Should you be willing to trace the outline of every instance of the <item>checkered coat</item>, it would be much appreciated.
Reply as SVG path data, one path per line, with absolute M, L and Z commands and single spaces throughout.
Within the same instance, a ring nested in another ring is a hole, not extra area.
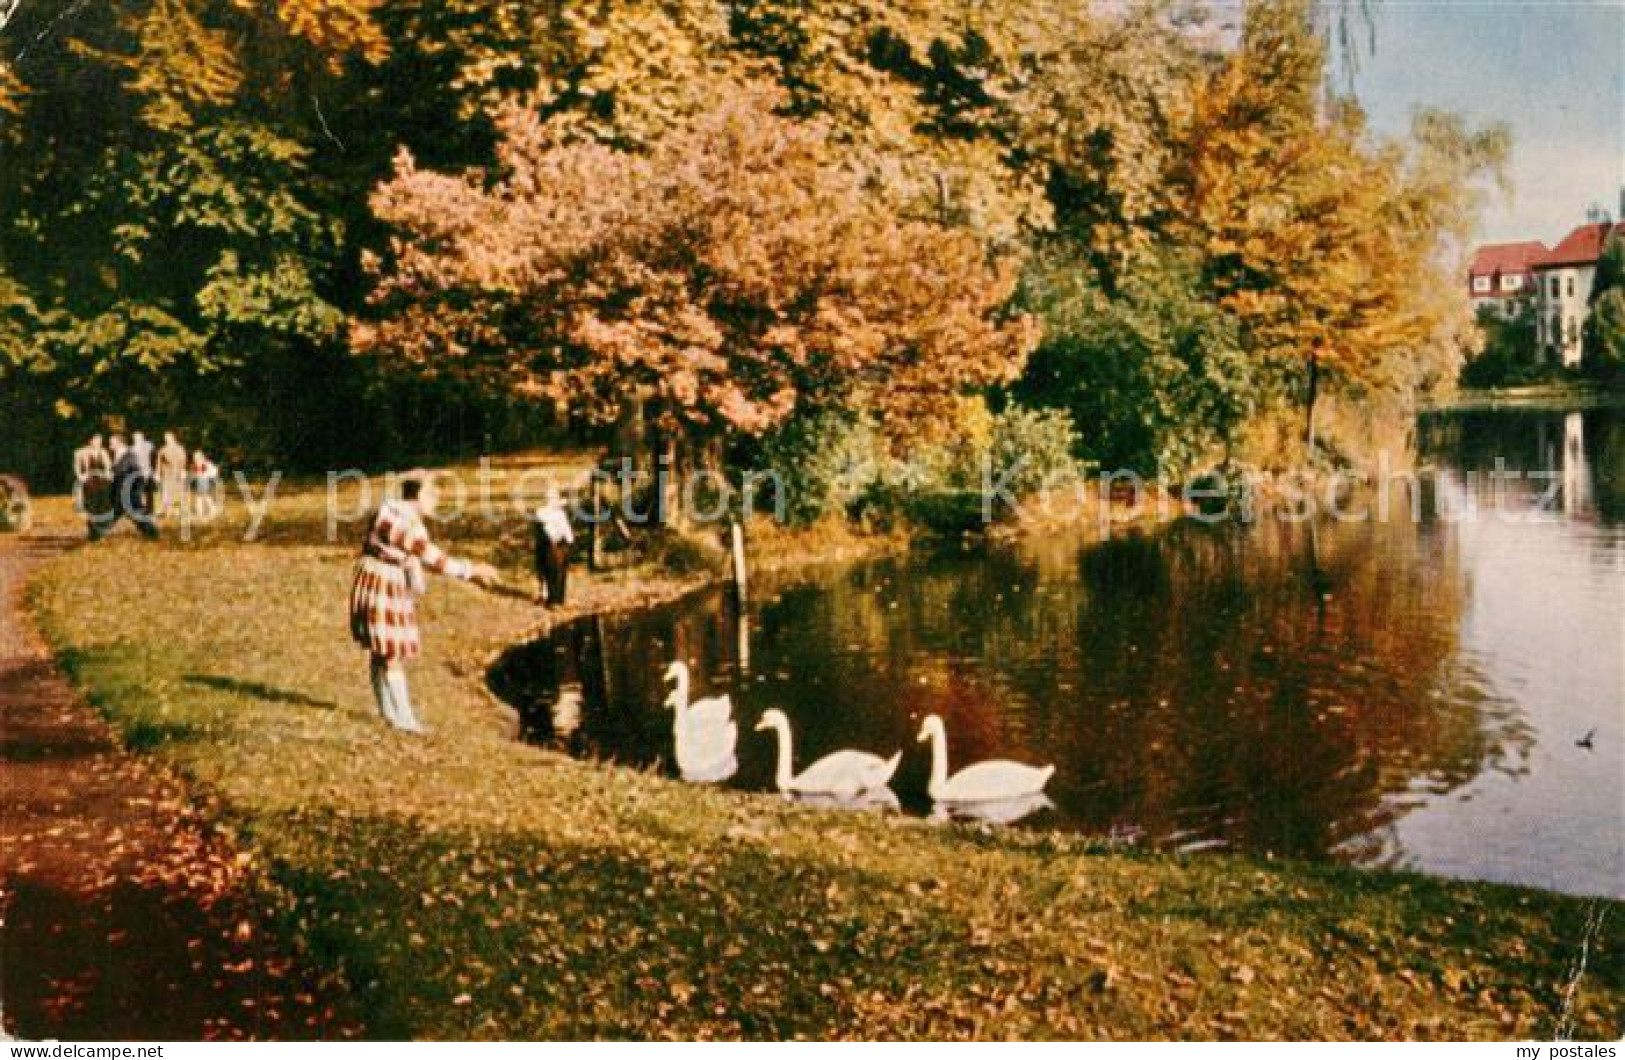
M 381 507 L 372 524 L 355 567 L 350 600 L 350 623 L 353 640 L 374 655 L 390 661 L 413 659 L 419 654 L 421 641 L 414 600 L 423 588 L 423 571 L 441 573 L 464 579 L 472 577 L 473 566 L 467 561 L 451 557 L 433 543 L 414 505 L 392 500 Z

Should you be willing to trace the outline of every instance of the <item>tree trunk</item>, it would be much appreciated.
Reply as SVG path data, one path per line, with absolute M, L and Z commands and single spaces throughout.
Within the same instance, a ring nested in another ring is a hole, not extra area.
M 656 463 L 657 497 L 656 523 L 663 527 L 674 527 L 681 524 L 683 517 L 681 501 L 681 467 L 682 449 L 676 436 L 668 434 L 663 440 L 661 453 Z
M 611 458 L 617 461 L 631 461 L 631 470 L 635 479 L 649 456 L 647 443 L 648 427 L 645 412 L 645 400 L 641 394 L 635 394 L 623 402 L 613 430 Z
M 1311 354 L 1308 364 L 1308 370 L 1306 404 L 1306 430 L 1305 435 L 1307 456 L 1312 459 L 1316 445 L 1316 417 L 1319 383 L 1318 355 Z
M 592 521 L 589 526 L 589 550 L 588 561 L 589 571 L 602 571 L 604 564 L 604 523 L 605 515 L 602 494 L 602 478 L 595 472 L 590 481 Z

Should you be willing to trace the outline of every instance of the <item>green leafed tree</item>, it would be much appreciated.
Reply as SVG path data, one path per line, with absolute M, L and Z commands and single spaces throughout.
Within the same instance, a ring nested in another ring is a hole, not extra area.
M 336 343 L 344 320 L 333 287 L 343 260 L 345 231 L 331 179 L 314 144 L 333 148 L 316 113 L 320 94 L 338 83 L 347 64 L 381 58 L 384 40 L 370 16 L 377 0 L 135 0 L 89 5 L 60 0 L 22 4 L 6 30 L 8 66 L 0 81 L 0 198 L 8 206 L 0 220 L 0 326 L 27 333 L 0 365 L 25 421 L 83 429 L 106 421 L 154 416 L 200 425 L 209 410 L 194 395 L 231 389 L 222 372 L 243 383 L 269 364 L 295 365 L 294 353 Z
M 1582 368 L 1587 374 L 1606 380 L 1625 378 L 1625 240 L 1616 227 L 1606 240 L 1597 264 L 1584 333 Z
M 1210 298 L 1203 285 L 1198 263 L 1188 254 L 1169 252 L 1141 257 L 1108 295 L 1068 250 L 1060 247 L 1036 258 L 1023 281 L 1023 302 L 1045 322 L 1045 335 L 1015 393 L 1029 403 L 1066 408 L 1079 430 L 1082 456 L 1109 470 L 1132 469 L 1148 475 L 1162 471 L 1177 479 L 1228 456 L 1246 416 L 1259 404 L 1266 385 L 1255 362 L 1243 352 L 1236 321 Z

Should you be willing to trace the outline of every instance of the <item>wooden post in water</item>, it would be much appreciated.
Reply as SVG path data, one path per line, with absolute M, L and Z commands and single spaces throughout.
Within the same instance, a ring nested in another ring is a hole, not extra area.
M 742 675 L 750 671 L 750 623 L 748 610 L 742 607 L 737 607 L 737 641 L 736 646 L 739 669 Z
M 742 613 L 748 602 L 748 576 L 742 524 L 736 519 L 730 519 L 730 530 L 734 588 L 736 601 Z

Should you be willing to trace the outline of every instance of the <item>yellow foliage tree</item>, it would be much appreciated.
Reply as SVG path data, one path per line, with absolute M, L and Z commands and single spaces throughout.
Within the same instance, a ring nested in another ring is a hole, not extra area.
M 133 72 L 132 88 L 146 100 L 142 116 L 157 128 L 172 129 L 190 126 L 195 108 L 220 107 L 233 100 L 244 77 L 237 52 L 227 33 L 205 24 L 187 0 L 156 0 L 135 22 L 137 53 L 123 61 Z
M 144 100 L 141 117 L 155 128 L 174 131 L 193 127 L 199 111 L 229 107 L 244 88 L 275 95 L 285 90 L 293 58 L 269 45 L 272 38 L 300 40 L 331 75 L 339 72 L 345 60 L 354 56 L 373 63 L 388 55 L 387 39 L 373 17 L 380 0 L 277 0 L 271 7 L 253 0 L 149 0 L 121 12 L 119 21 L 134 46 L 131 50 L 103 47 L 75 37 L 68 45 L 74 54 L 130 72 L 130 89 Z M 5 73 L 0 70 L 0 111 L 6 106 Z
M 388 42 L 374 16 L 382 0 L 275 0 L 276 17 L 290 34 L 303 39 L 325 58 L 331 69 L 336 72 L 344 60 L 353 56 L 372 62 L 381 61 L 388 53 Z M 260 0 L 235 0 L 239 10 L 250 11 L 264 6 Z
M 12 71 L 4 59 L 0 57 L 0 142 L 4 142 L 15 134 L 8 119 L 14 119 L 22 114 L 25 87 Z
M 1149 241 L 1144 229 L 1169 211 L 1166 175 L 1174 134 L 1188 112 L 1188 86 L 1201 64 L 1196 38 L 1164 0 L 1099 11 L 1073 0 L 1000 0 L 982 3 L 891 0 L 615 0 L 589 6 L 556 0 L 401 0 L 396 10 L 425 60 L 455 64 L 452 89 L 462 95 L 465 117 L 494 115 L 514 101 L 538 109 L 561 134 L 639 149 L 752 81 L 774 81 L 786 91 L 789 116 L 820 119 L 855 166 L 907 216 L 963 226 L 995 242 L 1013 242 L 1057 223 L 1051 203 L 1058 187 L 1070 204 L 1061 220 L 1089 230 L 1108 258 Z
M 1316 408 L 1328 379 L 1368 389 L 1395 388 L 1414 378 L 1405 368 L 1449 327 L 1463 298 L 1441 269 L 1444 242 L 1461 234 L 1471 213 L 1471 179 L 1504 155 L 1504 133 L 1493 130 L 1475 139 L 1456 126 L 1454 140 L 1437 129 L 1411 157 L 1397 146 L 1369 143 L 1361 113 L 1349 103 L 1322 104 L 1322 43 L 1314 33 L 1307 0 L 1268 0 L 1251 6 L 1242 46 L 1220 72 L 1198 92 L 1184 178 L 1191 202 L 1184 227 L 1206 258 L 1209 281 L 1224 305 L 1236 315 L 1252 355 L 1296 374 L 1304 407 L 1306 443 L 1312 453 L 1316 444 Z

